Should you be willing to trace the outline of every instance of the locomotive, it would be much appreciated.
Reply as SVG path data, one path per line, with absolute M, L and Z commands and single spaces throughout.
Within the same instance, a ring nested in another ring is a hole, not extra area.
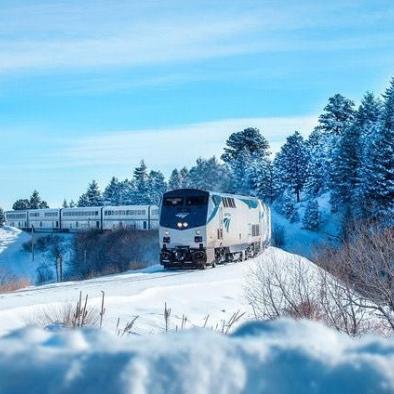
M 191 266 L 203 269 L 209 266 L 214 267 L 218 264 L 233 261 L 241 261 L 258 255 L 263 249 L 269 245 L 271 238 L 271 215 L 269 207 L 256 198 L 252 197 L 204 191 L 193 189 L 180 189 L 167 192 L 163 195 L 160 212 L 159 234 L 160 240 L 160 263 L 166 268 Z

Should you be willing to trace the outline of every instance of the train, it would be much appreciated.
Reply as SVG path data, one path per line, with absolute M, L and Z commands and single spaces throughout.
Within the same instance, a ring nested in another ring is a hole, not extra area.
M 183 267 L 188 266 L 203 269 L 209 266 L 214 267 L 218 264 L 234 261 L 241 261 L 256 256 L 270 244 L 271 238 L 271 209 L 257 198 L 245 196 L 205 191 L 194 189 L 181 189 L 167 192 L 163 195 L 160 212 L 159 234 L 160 246 L 160 263 L 165 268 Z
M 157 229 L 159 225 L 159 207 L 155 205 L 129 205 L 125 206 L 104 206 L 90 207 L 34 209 L 10 211 L 5 212 L 6 225 L 18 228 L 25 231 L 44 232 L 76 232 L 96 229 L 104 231 L 109 230 L 115 230 L 121 228 L 139 230 L 150 230 Z

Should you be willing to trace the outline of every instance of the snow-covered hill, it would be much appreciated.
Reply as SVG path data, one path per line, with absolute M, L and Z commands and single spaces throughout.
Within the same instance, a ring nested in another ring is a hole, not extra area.
M 202 326 L 205 317 L 209 314 L 209 324 L 213 325 L 229 319 L 234 312 L 241 311 L 250 316 L 252 312 L 245 298 L 246 278 L 251 269 L 257 264 L 271 261 L 273 257 L 285 267 L 298 261 L 299 257 L 274 248 L 270 248 L 257 258 L 246 262 L 230 264 L 202 271 L 198 270 L 164 271 L 157 265 L 141 271 L 109 276 L 78 282 L 68 282 L 24 289 L 14 293 L 0 295 L 0 334 L 36 321 L 44 312 L 53 313 L 64 304 L 77 302 L 80 291 L 89 295 L 89 303 L 98 307 L 101 299 L 101 291 L 105 291 L 105 302 L 106 312 L 103 325 L 114 332 L 118 317 L 123 325 L 137 314 L 136 330 L 141 333 L 162 331 L 164 325 L 163 316 L 164 303 L 171 309 L 171 323 L 173 328 L 180 325 L 184 314 L 188 319 L 188 327 L 193 325 Z M 304 259 L 305 264 L 314 265 L 309 260 Z

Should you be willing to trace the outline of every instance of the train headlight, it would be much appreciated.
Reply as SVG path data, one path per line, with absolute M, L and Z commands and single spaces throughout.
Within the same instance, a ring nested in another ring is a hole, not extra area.
M 198 229 L 195 233 L 196 235 L 200 235 L 201 233 L 200 229 L 199 231 Z
M 169 236 L 169 231 L 165 231 L 165 236 Z
M 177 225 L 178 228 L 182 228 L 182 223 L 180 222 L 178 222 Z
M 184 228 L 187 228 L 188 227 L 188 223 L 186 222 L 184 222 L 183 225 Z

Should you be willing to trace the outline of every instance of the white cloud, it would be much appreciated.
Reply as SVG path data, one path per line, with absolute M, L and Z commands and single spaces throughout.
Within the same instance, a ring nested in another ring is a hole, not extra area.
M 161 129 L 136 130 L 110 133 L 81 138 L 68 143 L 66 147 L 48 160 L 52 165 L 84 167 L 91 166 L 97 167 L 116 166 L 125 166 L 129 168 L 137 164 L 141 159 L 145 159 L 151 168 L 163 169 L 167 174 L 172 168 L 186 165 L 191 166 L 197 157 L 209 157 L 215 155 L 219 157 L 222 152 L 226 140 L 232 132 L 239 131 L 247 127 L 257 127 L 269 141 L 273 152 L 277 152 L 289 134 L 298 129 L 306 137 L 316 124 L 316 116 L 299 117 L 255 118 L 229 119 Z

